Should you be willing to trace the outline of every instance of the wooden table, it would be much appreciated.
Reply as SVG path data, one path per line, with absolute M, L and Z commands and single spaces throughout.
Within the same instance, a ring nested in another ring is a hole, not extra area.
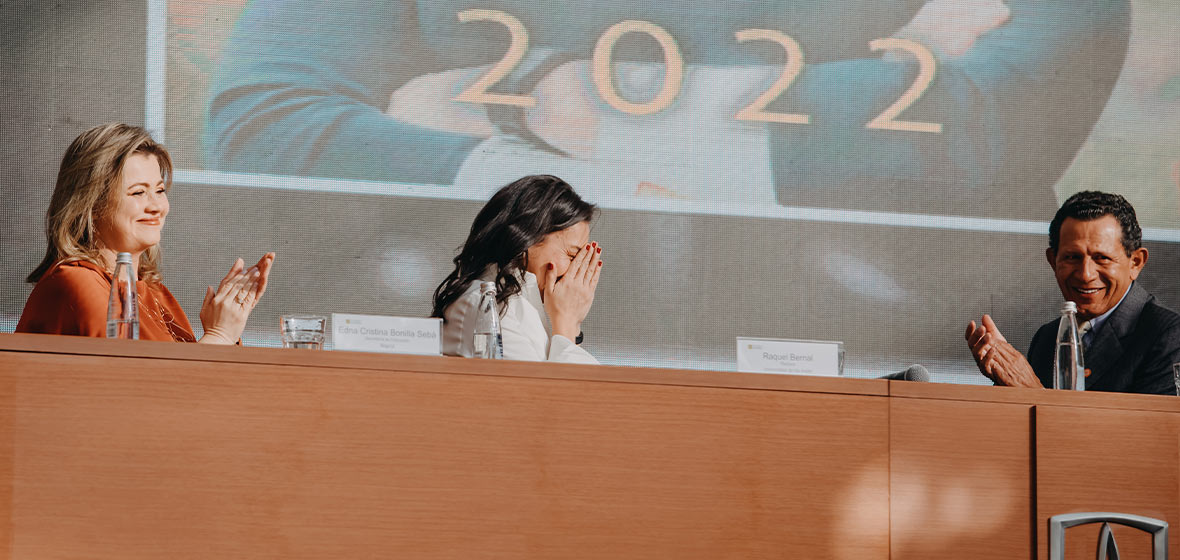
M 514 558 L 742 559 L 773 558 L 901 559 L 1046 558 L 1048 516 L 1076 511 L 1113 511 L 1162 518 L 1172 524 L 1171 554 L 1180 558 L 1180 398 L 749 374 L 230 347 L 8 334 L 0 336 L 0 549 L 12 558 Z M 1147 533 L 1115 527 L 1123 559 L 1150 557 Z M 1069 529 L 1070 558 L 1094 558 L 1097 526 Z

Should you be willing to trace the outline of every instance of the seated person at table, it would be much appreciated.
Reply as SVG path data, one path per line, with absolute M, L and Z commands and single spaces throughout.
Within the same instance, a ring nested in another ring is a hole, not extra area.
M 567 183 L 551 175 L 526 176 L 500 189 L 477 214 L 468 237 L 454 261 L 455 269 L 435 290 L 432 316 L 443 318 L 443 354 L 471 357 L 481 281 L 495 281 L 505 359 L 517 360 L 598 363 L 594 358 L 577 344 L 581 324 L 592 306 L 601 268 L 601 247 L 587 240 L 595 206 L 582 200 Z
M 1085 390 L 1163 394 L 1175 394 L 1172 364 L 1180 361 L 1180 315 L 1157 302 L 1136 280 L 1148 259 L 1148 249 L 1141 247 L 1141 231 L 1133 208 L 1121 195 L 1087 191 L 1072 196 L 1062 205 L 1051 223 L 1047 258 L 1064 298 L 1075 302 L 1084 351 Z M 981 372 L 999 385 L 1041 388 L 1052 386 L 1053 364 L 1059 318 L 1042 326 L 1033 337 L 1027 359 L 1008 343 L 989 316 L 984 315 L 979 326 L 972 320 L 965 335 Z
M 264 293 L 275 254 L 268 253 L 247 270 L 238 258 L 216 289 L 209 286 L 200 313 L 205 335 L 198 341 L 182 308 L 161 280 L 159 240 L 169 209 L 172 164 L 169 153 L 142 128 L 123 124 L 104 124 L 84 132 L 73 141 L 63 158 L 47 215 L 46 234 L 48 246 L 44 259 L 26 279 L 35 284 L 15 332 L 106 337 L 107 306 L 117 253 L 129 252 L 136 270 L 141 339 L 233 345 L 239 339 L 250 313 Z

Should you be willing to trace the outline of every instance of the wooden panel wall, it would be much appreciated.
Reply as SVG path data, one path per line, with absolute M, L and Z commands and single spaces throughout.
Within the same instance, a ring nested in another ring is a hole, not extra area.
M 15 411 L 14 401 L 16 380 L 15 376 L 4 375 L 4 359 L 0 357 L 0 553 L 8 553 L 6 558 L 10 558 L 13 543 L 12 518 L 14 443 L 13 423 Z M 0 352 L 1 357 L 6 353 Z
M 1042 535 L 1037 558 L 1047 559 L 1047 523 L 1050 516 L 1062 513 L 1104 511 L 1143 515 L 1167 521 L 1170 526 L 1170 558 L 1180 557 L 1180 482 L 1180 451 L 1177 447 L 1180 436 L 1180 415 L 1155 412 L 1093 409 L 1041 405 L 1036 407 L 1037 471 L 1037 526 Z M 1087 525 L 1067 530 L 1067 559 L 1092 560 L 1095 556 L 1099 526 Z M 1115 525 L 1114 534 L 1123 558 L 1151 558 L 1151 541 L 1147 533 Z
M 6 356 L 6 379 L 16 379 L 12 413 L 14 558 L 20 558 L 612 558 L 888 558 L 888 402 L 884 397 L 705 387 L 364 370 L 334 371 L 326 368 L 27 353 Z
M 1033 492 L 1033 473 L 1030 466 L 1032 409 L 1031 405 L 904 398 L 890 399 L 891 558 L 909 560 L 943 560 L 952 557 L 958 560 L 1029 558 L 1033 553 L 1030 516 Z
M 239 348 L 0 334 L 0 557 L 25 558 L 571 558 L 825 558 L 867 560 L 1046 558 L 1048 517 L 1056 513 L 1107 510 L 1161 517 L 1172 524 L 1172 556 L 1180 554 L 1180 398 L 713 372 L 474 361 L 461 359 Z M 1097 527 L 1070 530 L 1071 558 L 1093 558 Z M 1124 558 L 1146 557 L 1148 538 L 1132 530 L 1115 529 Z

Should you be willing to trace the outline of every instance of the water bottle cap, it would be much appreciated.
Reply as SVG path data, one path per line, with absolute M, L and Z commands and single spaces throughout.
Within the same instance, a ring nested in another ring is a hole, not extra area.
M 1076 303 L 1072 301 L 1065 301 L 1062 307 L 1062 313 L 1066 312 L 1077 313 L 1077 308 Z
M 482 294 L 491 291 L 493 292 L 496 291 L 496 283 L 491 281 L 480 282 L 480 293 Z
M 123 263 L 132 264 L 132 259 L 130 252 L 121 252 L 117 254 L 116 264 Z

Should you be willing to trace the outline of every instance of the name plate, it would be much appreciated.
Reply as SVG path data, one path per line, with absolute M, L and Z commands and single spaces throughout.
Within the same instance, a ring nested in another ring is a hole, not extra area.
M 427 355 L 441 355 L 441 332 L 442 320 L 438 318 L 415 318 L 333 313 L 331 318 L 334 349 L 339 350 Z
M 741 372 L 827 376 L 838 376 L 842 374 L 843 358 L 843 342 L 778 339 L 752 338 L 737 337 L 737 369 Z

